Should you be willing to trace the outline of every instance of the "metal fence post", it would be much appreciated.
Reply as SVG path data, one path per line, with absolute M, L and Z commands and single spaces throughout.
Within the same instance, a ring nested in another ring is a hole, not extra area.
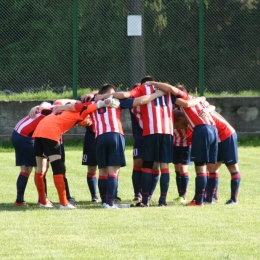
M 200 0 L 199 7 L 199 92 L 200 96 L 203 96 L 204 92 L 204 0 Z
M 73 5 L 73 98 L 77 98 L 77 94 L 78 76 L 78 0 L 74 0 Z

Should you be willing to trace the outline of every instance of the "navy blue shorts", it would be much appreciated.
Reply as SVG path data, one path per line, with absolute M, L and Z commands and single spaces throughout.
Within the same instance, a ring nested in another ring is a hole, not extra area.
M 98 165 L 98 169 L 105 168 L 108 166 L 120 166 L 122 167 L 126 165 L 125 154 L 124 152 L 125 148 L 125 138 L 121 134 L 112 132 L 102 134 L 96 137 L 96 156 Z
M 93 132 L 87 131 L 85 132 L 83 150 L 82 161 L 82 165 L 92 166 L 96 166 L 97 165 L 96 154 L 96 148 L 95 133 Z
M 190 160 L 191 150 L 191 146 L 181 147 L 183 146 L 173 146 L 173 161 L 172 159 L 173 164 L 177 164 L 190 165 L 192 164 Z
M 146 161 L 154 161 L 164 163 L 170 163 L 172 162 L 173 152 L 173 136 L 169 134 L 154 134 L 150 135 L 144 136 L 143 147 L 143 160 Z
M 221 142 L 219 142 L 218 147 L 218 160 L 216 161 L 220 162 L 221 161 L 226 164 L 226 166 L 234 165 L 234 164 L 238 163 L 238 152 L 237 139 L 237 135 L 235 132 L 233 135 Z
M 218 144 L 218 139 L 217 130 L 215 126 L 209 125 L 203 124 L 205 125 L 199 125 L 194 128 L 192 139 L 191 160 L 191 161 L 203 163 L 211 163 L 215 164 L 217 162 Z
M 142 154 L 143 154 L 142 150 L 143 148 L 142 149 L 143 145 L 143 138 L 139 138 L 134 140 L 133 151 L 133 159 L 137 159 L 142 158 Z
M 33 139 L 30 137 L 25 137 L 21 135 L 15 131 L 13 131 L 11 139 L 13 145 L 15 150 L 16 166 L 21 166 L 25 165 L 27 167 L 31 166 L 34 167 L 36 166 L 36 160 L 34 152 L 34 139 Z

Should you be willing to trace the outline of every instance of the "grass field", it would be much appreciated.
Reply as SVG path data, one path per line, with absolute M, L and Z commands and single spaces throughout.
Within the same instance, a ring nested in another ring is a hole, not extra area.
M 86 168 L 81 165 L 81 148 L 67 149 L 66 154 L 67 177 L 70 185 L 71 194 L 80 200 L 76 210 L 62 211 L 58 209 L 58 204 L 55 204 L 56 209 L 41 209 L 36 206 L 37 196 L 32 175 L 28 182 L 25 198 L 29 206 L 21 208 L 13 207 L 16 190 L 16 179 L 20 169 L 14 165 L 14 153 L 11 149 L 1 153 L 0 167 L 1 171 L 0 180 L 1 184 L 0 203 L 0 259 L 140 259 L 235 259 L 260 259 L 260 204 L 259 147 L 239 146 L 240 169 L 242 176 L 238 205 L 225 205 L 225 201 L 230 198 L 230 176 L 224 165 L 220 171 L 219 196 L 219 203 L 212 205 L 207 205 L 203 208 L 181 206 L 174 204 L 173 200 L 177 195 L 173 165 L 170 165 L 171 177 L 167 207 L 157 207 L 159 191 L 158 185 L 153 198 L 152 205 L 148 208 L 123 208 L 116 210 L 100 208 L 100 204 L 91 203 L 86 181 Z M 133 198 L 131 179 L 132 161 L 132 151 L 129 145 L 126 150 L 127 166 L 121 169 L 119 180 L 119 196 L 123 199 L 123 203 L 130 203 Z M 48 196 L 52 201 L 57 202 L 58 198 L 52 179 L 52 174 L 50 170 L 48 174 Z M 190 182 L 188 194 L 188 199 L 192 199 L 194 192 L 194 168 L 190 166 Z

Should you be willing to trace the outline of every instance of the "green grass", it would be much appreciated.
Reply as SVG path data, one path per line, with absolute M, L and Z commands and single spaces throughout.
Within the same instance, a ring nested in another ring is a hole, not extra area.
M 127 208 L 116 210 L 101 209 L 99 205 L 89 202 L 90 196 L 86 182 L 86 167 L 81 165 L 81 149 L 79 145 L 74 146 L 65 143 L 67 174 L 71 192 L 80 201 L 76 210 L 64 211 L 58 210 L 58 204 L 55 204 L 56 209 L 45 210 L 36 207 L 37 195 L 32 176 L 28 182 L 25 198 L 29 205 L 25 208 L 13 208 L 16 190 L 15 183 L 20 169 L 14 165 L 14 152 L 11 150 L 1 153 L 0 167 L 1 171 L 0 216 L 0 238 L 1 244 L 0 259 L 131 259 L 146 260 L 155 259 L 246 259 L 259 259 L 260 223 L 259 213 L 260 205 L 260 182 L 258 166 L 259 158 L 259 147 L 239 146 L 240 169 L 242 176 L 238 205 L 223 205 L 230 196 L 230 176 L 225 166 L 221 166 L 220 173 L 219 193 L 220 199 L 219 203 L 214 205 L 207 205 L 203 208 L 187 207 L 174 204 L 173 200 L 177 195 L 173 165 L 170 165 L 171 177 L 168 199 L 168 206 L 164 208 L 157 207 L 159 192 L 159 185 L 153 197 L 152 206 L 148 208 Z M 132 150 L 129 145 L 126 150 L 127 166 L 121 169 L 119 180 L 119 195 L 125 203 L 130 203 L 133 196 L 131 180 L 132 162 Z M 58 198 L 52 179 L 51 169 L 47 175 L 48 183 L 48 195 L 52 201 L 57 202 Z M 192 199 L 194 192 L 194 170 L 192 165 L 190 169 L 190 181 L 188 193 L 188 199 Z
M 50 90 L 45 90 L 36 93 L 30 92 L 25 92 L 17 94 L 12 94 L 8 95 L 0 94 L 0 101 L 11 101 L 30 100 L 53 100 L 65 98 L 73 98 L 73 92 L 71 91 L 65 91 L 62 93 L 56 93 Z M 209 92 L 205 91 L 203 96 L 210 97 L 259 97 L 260 95 L 260 91 L 253 91 L 249 90 L 247 91 L 241 91 L 237 93 L 226 92 L 214 93 Z M 77 90 L 77 96 L 79 97 L 83 95 L 84 94 L 91 92 L 91 88 L 83 88 Z M 199 95 L 198 91 L 192 92 L 194 91 L 190 91 L 190 94 L 194 96 L 199 96 Z

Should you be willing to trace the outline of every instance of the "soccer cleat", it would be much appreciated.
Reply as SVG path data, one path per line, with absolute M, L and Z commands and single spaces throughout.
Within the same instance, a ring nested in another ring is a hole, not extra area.
M 92 197 L 92 202 L 96 202 L 97 204 L 98 200 L 98 197 Z
M 176 198 L 175 197 L 174 201 L 179 204 L 186 204 L 187 203 L 186 198 L 184 198 L 181 196 L 180 196 Z
M 141 202 L 139 202 L 134 206 L 139 207 L 149 207 L 149 204 L 147 204 L 147 205 Z
M 119 197 L 115 197 L 114 200 L 114 202 L 121 202 L 121 198 Z
M 51 204 L 48 200 L 46 204 L 41 204 L 40 202 L 39 207 L 42 208 L 53 208 L 52 202 Z
M 62 205 L 60 205 L 60 209 L 76 209 L 76 207 L 70 203 L 69 202 L 66 206 Z
M 141 202 L 142 198 L 138 197 L 136 197 L 132 200 L 134 201 L 139 202 Z
M 71 197 L 67 199 L 69 203 L 75 203 L 80 202 L 74 198 L 76 197 Z
M 112 206 L 109 205 L 105 203 L 104 202 L 101 206 L 102 208 L 111 209 L 119 209 L 119 207 L 113 204 Z
M 193 200 L 187 204 L 187 206 L 191 206 L 204 207 L 204 206 L 203 202 L 202 204 L 196 204 L 196 202 L 197 201 Z
M 18 203 L 20 202 L 16 202 L 15 201 L 14 206 L 19 206 L 17 207 L 22 206 L 29 206 L 25 203 L 27 202 L 22 201 L 24 202 Z
M 225 204 L 229 205 L 234 204 L 238 204 L 238 202 L 233 200 L 234 199 L 229 199 Z
M 165 203 L 159 203 L 158 206 L 160 207 L 164 207 L 168 205 Z

